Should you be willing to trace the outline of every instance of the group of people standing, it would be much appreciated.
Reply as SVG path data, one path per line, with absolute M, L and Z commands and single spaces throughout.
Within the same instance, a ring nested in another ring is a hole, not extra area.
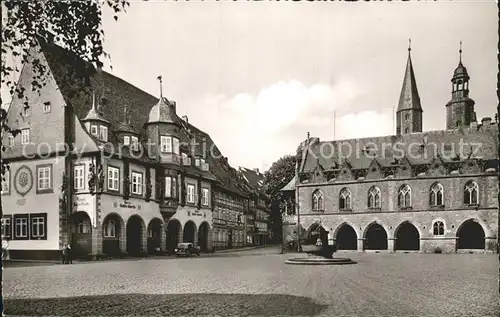
M 72 264 L 73 258 L 71 246 L 72 245 L 68 244 L 63 246 L 61 252 L 61 256 L 62 264 Z

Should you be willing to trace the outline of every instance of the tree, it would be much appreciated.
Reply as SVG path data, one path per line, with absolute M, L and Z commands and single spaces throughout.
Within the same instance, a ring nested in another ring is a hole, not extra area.
M 108 7 L 114 12 L 114 19 L 118 20 L 118 14 L 125 10 L 129 5 L 128 0 L 97 0 L 83 1 L 61 0 L 32 0 L 28 1 L 10 0 L 1 1 L 2 8 L 1 41 L 1 84 L 9 90 L 11 96 L 16 96 L 19 100 L 23 100 L 25 110 L 31 106 L 26 93 L 27 89 L 40 93 L 40 89 L 45 86 L 48 70 L 35 55 L 31 54 L 32 50 L 42 41 L 49 44 L 56 44 L 63 47 L 69 52 L 68 57 L 72 58 L 74 65 L 84 65 L 81 60 L 88 62 L 96 68 L 101 68 L 103 64 L 100 57 L 110 58 L 103 48 L 104 32 L 102 28 L 102 18 L 104 9 Z M 8 59 L 11 55 L 22 64 L 30 62 L 33 67 L 34 76 L 30 87 L 19 87 L 16 80 L 12 80 L 13 75 L 20 73 L 19 65 L 9 65 Z M 72 71 L 69 77 L 64 79 L 69 82 L 88 83 L 89 72 L 82 68 L 77 67 L 76 71 Z M 0 115 L 1 133 L 16 136 L 20 131 L 16 129 L 11 129 L 6 121 L 7 109 L 1 108 Z M 1 164 L 2 180 L 9 166 L 2 159 Z M 1 154 L 5 151 L 4 145 L 0 142 Z M 0 105 L 4 101 L 0 95 Z M 4 214 L 0 205 L 0 214 Z
M 27 88 L 37 93 L 45 84 L 45 80 L 48 70 L 30 51 L 36 47 L 42 41 L 51 44 L 57 44 L 69 51 L 76 65 L 83 65 L 77 61 L 85 60 L 97 68 L 101 68 L 103 64 L 100 57 L 110 57 L 103 49 L 104 32 L 102 28 L 102 14 L 106 4 L 114 11 L 114 19 L 118 20 L 118 14 L 126 9 L 130 3 L 126 0 L 56 1 L 34 0 L 29 1 L 5 0 L 2 3 L 1 74 L 1 84 L 9 90 L 11 96 L 15 95 L 24 102 L 25 109 L 29 108 L 30 104 L 25 94 Z M 12 76 L 20 72 L 20 67 L 16 65 L 9 65 L 8 59 L 11 55 L 22 64 L 30 62 L 34 69 L 34 77 L 30 87 L 18 87 L 16 80 L 12 80 Z M 2 108 L 0 112 L 0 122 L 2 126 L 2 133 L 9 133 L 14 136 L 18 134 L 19 130 L 11 129 L 5 121 L 7 110 Z M 85 82 L 89 72 L 75 70 L 71 74 L 73 78 L 66 79 Z M 6 165 L 2 163 L 2 176 L 5 171 Z M 0 104 L 3 104 L 3 96 L 0 96 Z M 2 146 L 2 152 L 6 149 Z
M 271 198 L 271 212 L 269 218 L 269 224 L 274 234 L 274 237 L 279 237 L 281 240 L 282 223 L 282 219 L 281 215 L 282 211 L 281 205 L 282 197 L 281 189 L 289 183 L 295 177 L 296 156 L 288 155 L 281 158 L 273 164 L 269 170 L 264 173 L 264 185 L 266 189 L 266 194 Z

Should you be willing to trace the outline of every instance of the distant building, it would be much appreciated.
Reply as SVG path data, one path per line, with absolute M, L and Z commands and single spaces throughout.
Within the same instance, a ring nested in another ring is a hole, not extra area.
M 264 193 L 264 174 L 260 173 L 258 169 L 251 169 L 240 167 L 240 171 L 243 177 L 252 189 L 252 194 L 249 203 L 249 213 L 246 219 L 247 219 L 246 234 L 247 244 L 256 245 L 266 245 L 271 236 L 270 229 L 268 225 L 269 221 L 270 207 L 270 197 Z
M 296 184 L 289 184 L 283 190 L 294 198 L 298 205 L 301 226 L 305 237 L 320 226 L 328 231 L 330 243 L 336 242 L 340 250 L 369 250 L 443 252 L 493 252 L 497 251 L 498 226 L 498 122 L 484 117 L 478 125 L 474 109 L 474 102 L 469 96 L 469 76 L 461 59 L 452 76 L 451 99 L 446 105 L 446 130 L 422 132 L 423 111 L 418 92 L 411 57 L 409 53 L 399 104 L 396 113 L 397 135 L 347 140 L 321 141 L 317 138 L 309 138 L 300 144 L 297 154 Z M 297 219 L 296 214 L 288 218 L 288 232 L 294 232 L 293 226 Z
M 57 46 L 41 42 L 41 52 L 34 48 L 31 52 L 49 67 L 49 75 L 40 95 L 28 89 L 31 108 L 23 111 L 23 101 L 15 98 L 8 112 L 7 121 L 11 127 L 21 129 L 21 133 L 14 138 L 5 135 L 2 143 L 8 147 L 2 157 L 11 166 L 2 183 L 2 236 L 11 240 L 9 246 L 11 258 L 58 258 L 60 247 L 72 242 L 75 255 L 85 257 L 95 257 L 103 253 L 111 256 L 140 255 L 162 251 L 172 252 L 179 242 L 193 242 L 206 252 L 219 248 L 245 246 L 245 236 L 241 220 L 248 209 L 249 192 L 246 184 L 222 155 L 209 135 L 188 122 L 188 117 L 178 118 L 176 102 L 162 96 L 156 98 L 121 79 L 103 71 L 93 71 L 84 61 L 71 59 L 69 53 Z M 82 84 L 75 89 L 66 81 L 68 74 L 76 68 L 90 71 L 90 86 Z M 29 87 L 33 74 L 33 66 L 28 63 L 23 66 L 19 84 Z

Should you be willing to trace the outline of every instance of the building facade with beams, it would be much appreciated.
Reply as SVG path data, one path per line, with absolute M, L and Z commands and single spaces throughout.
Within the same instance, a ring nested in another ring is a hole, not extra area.
M 226 241 L 225 247 L 243 246 L 245 241 L 242 223 L 219 225 L 219 219 L 242 219 L 248 205 L 249 192 L 245 183 L 220 152 L 209 135 L 177 115 L 176 103 L 164 97 L 156 98 L 121 79 L 99 70 L 57 46 L 40 41 L 39 46 L 32 49 L 30 62 L 24 64 L 18 84 L 26 88 L 25 98 L 14 97 L 8 111 L 7 120 L 9 127 L 22 130 L 16 137 L 5 135 L 2 140 L 7 149 L 2 158 L 10 165 L 2 183 L 2 234 L 9 242 L 10 258 L 59 259 L 61 246 L 71 243 L 76 256 L 93 257 L 103 254 L 111 256 L 140 255 L 161 251 L 172 252 L 178 242 L 192 242 L 208 253 L 221 246 L 221 241 Z M 45 85 L 37 92 L 31 92 L 30 86 L 34 76 L 33 60 L 43 63 L 47 70 Z M 86 72 L 88 79 L 75 82 L 75 72 Z M 24 101 L 29 101 L 30 109 L 24 110 Z M 214 235 L 220 231 L 227 232 L 225 237 Z
M 440 131 L 422 131 L 423 113 L 411 58 L 409 53 L 399 103 L 396 113 L 396 134 L 390 136 L 345 140 L 321 141 L 317 138 L 308 138 L 300 144 L 297 154 L 296 178 L 283 190 L 289 193 L 295 191 L 290 200 L 297 202 L 300 226 L 304 239 L 319 227 L 329 231 L 329 243 L 337 243 L 339 250 L 367 250 L 441 252 L 497 252 L 498 235 L 498 119 L 484 118 L 477 124 L 473 101 L 469 96 L 469 75 L 461 59 L 451 78 L 451 99 L 446 105 L 446 118 L 445 129 Z M 296 234 L 297 215 L 286 217 L 287 235 Z
M 239 170 L 245 180 L 251 188 L 252 194 L 249 203 L 249 215 L 247 216 L 246 237 L 248 245 L 263 246 L 267 244 L 269 239 L 271 238 L 268 223 L 269 223 L 270 207 L 270 200 L 269 196 L 265 194 L 264 187 L 264 174 L 260 173 L 259 169 L 251 169 L 240 166 Z

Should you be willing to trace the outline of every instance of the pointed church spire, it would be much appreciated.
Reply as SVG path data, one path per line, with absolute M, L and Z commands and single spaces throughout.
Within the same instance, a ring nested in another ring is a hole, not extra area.
M 397 134 L 420 132 L 422 131 L 422 112 L 423 112 L 418 91 L 411 57 L 411 39 L 409 39 L 408 50 L 408 58 L 398 105 L 396 112 L 396 128 Z
M 412 63 L 411 54 L 411 39 L 409 39 L 408 56 L 406 68 L 401 92 L 398 106 L 397 111 L 409 109 L 421 109 L 420 100 L 416 83 L 414 71 Z
M 109 123 L 109 121 L 105 120 L 101 114 L 100 114 L 98 109 L 98 105 L 96 102 L 96 96 L 95 91 L 92 91 L 92 106 L 91 108 L 84 119 L 81 121 L 99 121 L 107 123 Z
M 96 103 L 95 92 L 93 89 L 92 94 L 92 110 L 96 111 L 97 110 L 96 107 Z

